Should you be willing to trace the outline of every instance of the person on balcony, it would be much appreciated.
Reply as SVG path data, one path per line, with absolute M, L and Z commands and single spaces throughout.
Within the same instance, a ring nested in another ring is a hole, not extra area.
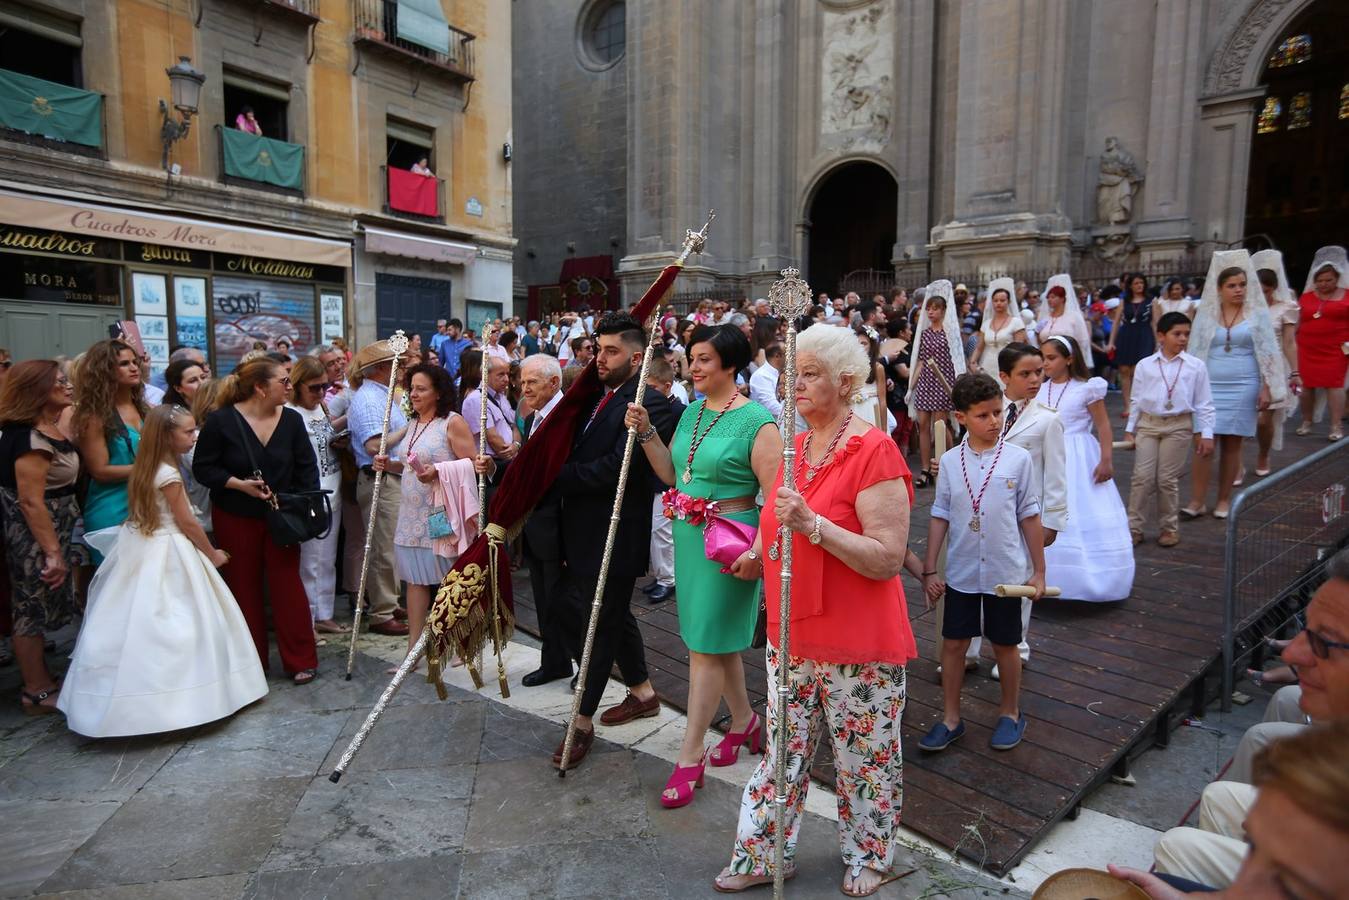
M 236 129 L 261 137 L 263 135 L 262 129 L 256 119 L 254 111 L 251 106 L 244 105 L 241 109 L 239 114 L 236 118 Z
M 410 171 L 414 174 L 430 178 L 434 178 L 435 174 L 429 166 L 429 157 L 423 156 L 411 167 Z

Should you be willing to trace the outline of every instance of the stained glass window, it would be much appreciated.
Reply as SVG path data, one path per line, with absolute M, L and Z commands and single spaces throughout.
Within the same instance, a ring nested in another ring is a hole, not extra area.
M 1281 68 L 1301 64 L 1310 60 L 1312 49 L 1312 39 L 1310 33 L 1291 36 L 1282 41 L 1275 49 L 1269 59 L 1269 68 Z
M 1292 96 L 1289 106 L 1289 115 L 1287 128 L 1291 130 L 1309 127 L 1311 123 L 1312 105 L 1312 97 L 1310 92 L 1300 92 Z
M 1258 119 L 1257 134 L 1264 134 L 1271 133 L 1278 130 L 1283 109 L 1281 101 L 1277 97 L 1271 96 L 1266 98 Z
M 1349 82 L 1342 86 L 1339 102 L 1338 118 L 1341 120 L 1349 120 Z

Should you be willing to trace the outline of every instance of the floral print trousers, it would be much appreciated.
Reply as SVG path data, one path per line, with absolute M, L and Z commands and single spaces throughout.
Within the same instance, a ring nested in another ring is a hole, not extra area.
M 846 867 L 865 867 L 884 872 L 890 869 L 902 802 L 901 716 L 905 705 L 905 668 L 899 664 L 873 663 L 840 665 L 792 657 L 789 664 L 787 789 L 785 867 L 791 872 L 800 817 L 809 785 L 809 772 L 823 728 L 829 731 L 835 769 L 841 855 Z M 778 652 L 770 645 L 767 650 L 768 681 L 768 748 L 744 790 L 730 869 L 732 874 L 761 876 L 773 873 L 776 814 L 774 781 L 778 730 L 782 722 L 777 696 Z

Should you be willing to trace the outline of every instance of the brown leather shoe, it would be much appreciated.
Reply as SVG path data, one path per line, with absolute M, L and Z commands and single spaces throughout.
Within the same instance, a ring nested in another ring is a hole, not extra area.
M 1135 531 L 1131 533 L 1132 544 L 1136 547 L 1141 545 L 1144 541 L 1144 536 L 1142 532 Z
M 406 623 L 398 621 L 394 619 L 390 619 L 383 622 L 371 624 L 369 628 L 370 632 L 382 635 L 391 636 L 406 636 L 409 632 L 409 627 Z
M 1173 531 L 1168 531 L 1162 533 L 1158 539 L 1158 544 L 1163 547 L 1172 547 L 1176 546 L 1180 543 L 1180 539 L 1178 533 Z
M 595 735 L 594 729 L 588 730 L 582 730 L 578 728 L 575 733 L 571 749 L 570 760 L 566 768 L 569 770 L 576 767 L 586 756 L 594 743 Z M 565 734 L 553 754 L 552 758 L 554 766 L 561 768 L 562 759 L 565 742 Z
M 648 701 L 640 701 L 633 693 L 628 693 L 624 700 L 619 704 L 604 711 L 600 718 L 601 723 L 607 726 L 614 726 L 623 724 L 637 718 L 646 717 L 653 717 L 659 715 L 660 707 L 659 697 L 655 695 Z

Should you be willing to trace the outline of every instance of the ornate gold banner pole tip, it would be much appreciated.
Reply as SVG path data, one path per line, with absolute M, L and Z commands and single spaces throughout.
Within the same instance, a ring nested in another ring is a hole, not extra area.
M 702 228 L 697 232 L 686 230 L 685 239 L 682 251 L 677 259 L 677 264 L 682 265 L 692 253 L 702 253 L 705 247 L 711 222 L 715 219 L 715 209 L 710 209 L 707 220 Z
M 360 628 L 368 575 L 369 561 L 377 516 L 379 499 L 385 472 L 375 472 L 358 589 L 346 666 L 345 680 L 351 681 L 354 666 L 357 638 Z M 389 426 L 399 367 L 410 344 L 405 332 L 399 328 L 386 342 L 392 355 L 391 368 L 377 454 L 381 456 L 386 454 Z

